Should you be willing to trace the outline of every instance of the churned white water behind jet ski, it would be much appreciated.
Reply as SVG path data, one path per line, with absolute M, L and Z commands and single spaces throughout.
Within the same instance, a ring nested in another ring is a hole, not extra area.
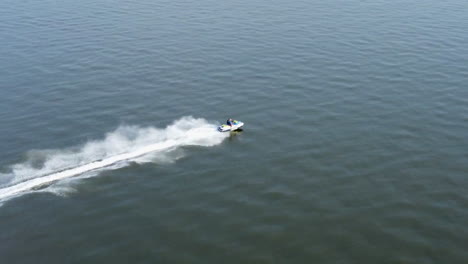
M 174 157 L 169 155 L 171 151 L 184 146 L 213 146 L 222 142 L 227 135 L 215 131 L 216 126 L 201 118 L 183 117 L 163 129 L 153 127 L 123 126 L 108 134 L 101 140 L 91 141 L 80 147 L 63 150 L 48 150 L 30 151 L 27 161 L 10 166 L 10 172 L 0 175 L 1 179 L 6 179 L 7 182 L 2 184 L 0 191 L 0 200 L 30 192 L 40 186 L 95 170 L 108 168 L 109 166 L 130 160 L 137 162 L 153 162 L 149 154 L 158 153 L 158 161 L 166 155 L 168 159 L 180 157 L 180 155 Z

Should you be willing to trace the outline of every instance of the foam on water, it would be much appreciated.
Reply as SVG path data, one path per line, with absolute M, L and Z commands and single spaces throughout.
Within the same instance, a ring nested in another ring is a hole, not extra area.
M 10 166 L 10 173 L 0 174 L 1 182 L 5 182 L 0 190 L 0 201 L 26 193 L 32 192 L 34 188 L 60 180 L 84 174 L 95 170 L 125 166 L 125 162 L 130 160 L 138 163 L 151 162 L 171 162 L 183 156 L 180 147 L 185 146 L 213 146 L 222 142 L 227 135 L 216 131 L 216 126 L 203 119 L 198 119 L 191 117 L 183 117 L 164 129 L 160 129 L 152 127 L 124 126 L 106 135 L 104 139 L 89 142 L 80 147 L 63 150 L 50 150 L 32 151 L 27 154 L 27 161 Z

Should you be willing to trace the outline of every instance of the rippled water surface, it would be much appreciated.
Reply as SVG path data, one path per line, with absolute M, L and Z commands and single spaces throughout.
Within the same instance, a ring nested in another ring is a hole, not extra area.
M 382 263 L 468 263 L 468 162 L 468 33 L 468 2 L 459 0 L 437 1 L 250 0 L 101 1 L 3 0 L 0 9 L 0 263 Z M 246 123 L 243 132 L 221 134 L 214 130 L 230 116 Z

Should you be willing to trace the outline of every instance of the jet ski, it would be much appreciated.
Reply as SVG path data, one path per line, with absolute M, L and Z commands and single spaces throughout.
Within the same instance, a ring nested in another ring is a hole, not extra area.
M 242 126 L 243 128 L 244 123 L 240 121 L 234 120 L 232 122 L 232 126 L 225 124 L 219 126 L 218 129 L 219 132 L 238 131 L 241 130 Z

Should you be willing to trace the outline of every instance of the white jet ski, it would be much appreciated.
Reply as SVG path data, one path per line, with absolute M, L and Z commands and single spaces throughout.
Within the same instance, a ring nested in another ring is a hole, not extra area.
M 223 132 L 234 131 L 241 130 L 242 126 L 243 128 L 244 123 L 240 121 L 234 120 L 232 122 L 232 126 L 225 124 L 221 125 L 218 127 L 218 131 Z

